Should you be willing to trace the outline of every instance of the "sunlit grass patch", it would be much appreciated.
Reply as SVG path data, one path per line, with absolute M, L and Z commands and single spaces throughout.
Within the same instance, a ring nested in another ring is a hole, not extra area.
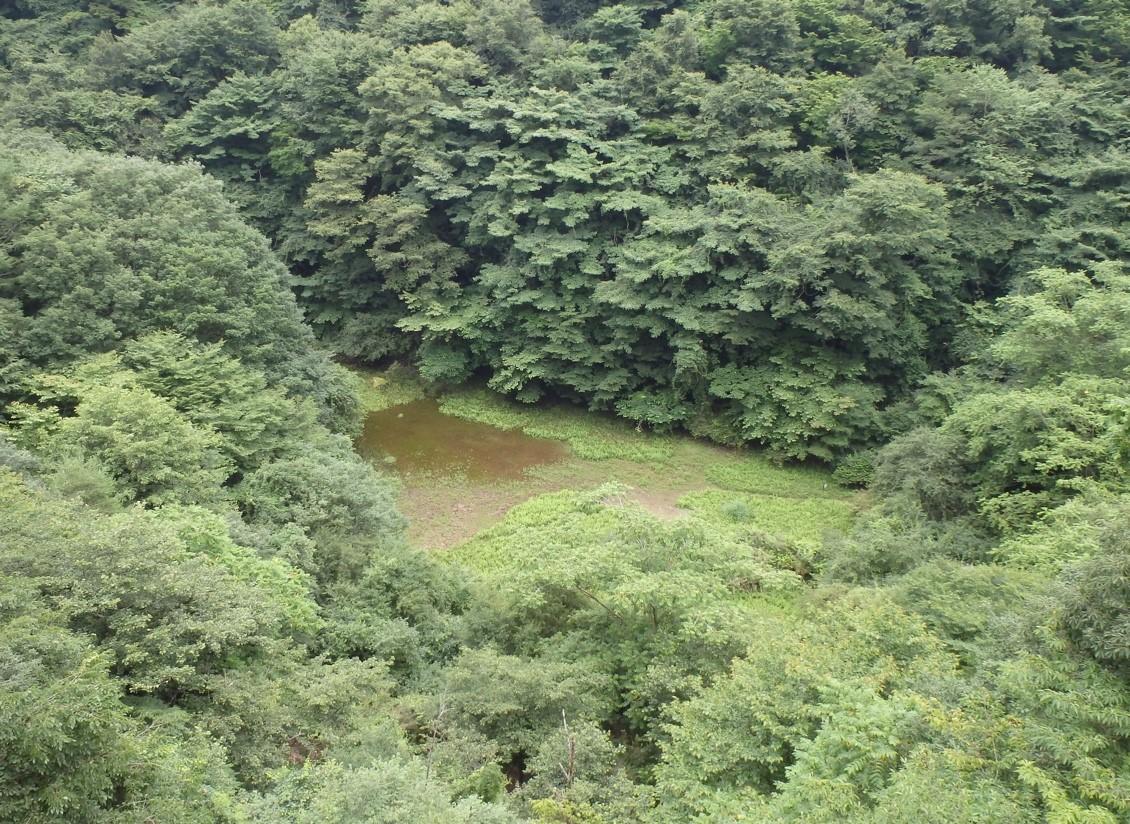
M 537 564 L 556 556 L 588 547 L 596 550 L 632 522 L 643 524 L 649 521 L 649 517 L 635 506 L 623 504 L 624 490 L 610 485 L 603 491 L 578 492 L 567 490 L 537 496 L 514 507 L 502 521 L 484 530 L 448 553 L 447 557 L 481 573 L 498 574 Z M 603 505 L 601 501 L 617 505 Z
M 744 540 L 738 532 L 699 518 L 665 522 L 656 519 L 630 499 L 628 488 L 615 483 L 584 491 L 564 491 L 538 496 L 512 509 L 503 520 L 447 553 L 447 558 L 472 570 L 492 587 L 512 590 L 520 580 L 533 579 L 561 582 L 587 577 L 595 588 L 614 594 L 627 587 L 641 593 L 649 587 L 668 587 L 677 579 L 721 602 L 749 592 L 764 593 L 798 590 L 801 580 L 789 567 L 774 565 L 771 551 Z
M 739 453 L 719 458 L 706 467 L 705 476 L 709 482 L 725 489 L 748 493 L 801 498 L 816 497 L 831 499 L 849 499 L 853 494 L 835 484 L 829 471 L 808 466 L 782 466 L 754 453 Z
M 669 460 L 678 441 L 673 437 L 637 430 L 627 422 L 563 405 L 536 407 L 525 406 L 486 390 L 460 390 L 440 397 L 440 408 L 444 413 L 507 429 L 520 429 L 530 436 L 565 441 L 576 456 L 592 460 L 622 459 L 640 462 L 665 462 Z
M 713 523 L 738 527 L 751 527 L 774 537 L 813 548 L 820 547 L 826 534 L 847 532 L 851 527 L 857 510 L 852 501 L 826 498 L 799 498 L 760 494 L 738 493 L 728 490 L 703 490 L 688 493 L 679 500 L 680 506 Z

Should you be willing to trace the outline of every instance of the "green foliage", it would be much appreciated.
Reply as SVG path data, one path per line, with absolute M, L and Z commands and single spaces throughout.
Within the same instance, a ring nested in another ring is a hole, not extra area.
M 879 452 L 874 490 L 915 503 L 930 518 L 938 520 L 977 511 L 985 523 L 1003 534 L 1028 532 L 1035 518 L 1079 494 L 1110 490 L 1119 491 L 1125 486 L 1125 372 L 1118 335 L 1127 285 L 1116 269 L 1100 264 L 1091 276 L 1059 270 L 1037 270 L 1013 295 L 997 301 L 999 333 L 974 365 L 987 377 L 968 382 L 963 392 L 951 397 L 939 428 L 909 432 Z M 1010 544 L 1001 551 L 1017 554 L 1025 552 Z
M 1048 504 L 1067 493 L 1086 488 L 1088 482 L 1119 486 L 1126 472 L 1120 455 L 1122 383 L 1097 378 L 1069 377 L 1057 386 L 981 393 L 959 404 L 942 428 L 957 435 L 963 443 L 961 458 L 965 464 L 975 467 L 970 478 L 979 497 L 990 500 L 1009 495 L 1047 493 Z
M 960 515 L 968 511 L 973 505 L 973 498 L 960 456 L 961 442 L 951 431 L 922 428 L 914 430 L 895 439 L 880 451 L 876 460 L 875 478 L 872 487 L 879 494 L 889 498 L 907 501 L 929 518 L 938 521 Z
M 641 801 L 639 789 L 631 784 L 620 765 L 618 749 L 606 731 L 591 723 L 570 722 L 563 716 L 559 729 L 541 743 L 526 765 L 532 776 L 521 788 L 522 794 L 536 800 L 530 805 L 537 814 L 547 817 L 543 810 L 554 809 L 544 801 L 552 798 L 556 802 L 558 811 L 565 812 L 571 808 L 590 811 L 590 815 L 596 817 L 595 808 L 627 821 L 633 818 L 633 804 L 638 809 Z
M 470 607 L 471 597 L 465 581 L 453 569 L 419 550 L 386 546 L 371 562 L 359 581 L 337 584 L 331 591 L 331 599 L 325 610 L 326 625 L 318 641 L 326 654 L 336 657 L 374 658 L 390 662 L 392 673 L 409 680 L 420 676 L 431 663 L 448 660 L 457 652 L 466 635 L 462 613 Z
M 225 570 L 235 579 L 259 589 L 270 601 L 273 610 L 283 629 L 298 637 L 312 636 L 324 626 L 316 605 L 309 597 L 313 583 L 303 574 L 280 557 L 262 558 L 254 550 L 236 544 L 229 533 L 229 527 L 220 516 L 197 507 L 164 507 L 161 513 L 161 520 L 174 528 L 188 552 L 206 559 Z
M 0 661 L 0 819 L 35 822 L 586 822 L 1120 822 L 1130 817 L 1126 518 L 1130 205 L 1130 13 L 1105 0 L 835 3 L 828 0 L 341 0 L 223 0 L 216 2 L 14 0 L 0 11 Z M 534 497 L 442 559 L 407 547 L 393 484 L 351 453 L 360 413 L 431 393 L 449 413 L 566 442 L 574 454 L 629 476 L 643 464 L 695 483 L 672 523 L 655 521 L 618 486 Z M 414 369 L 352 376 L 316 348 L 291 288 L 323 341 L 353 363 L 400 359 Z M 771 458 L 836 464 L 836 472 L 678 442 L 676 429 L 731 446 L 760 445 Z
M 313 344 L 284 285 L 285 272 L 268 250 L 264 239 L 242 223 L 215 183 L 190 167 L 162 165 L 133 158 L 113 158 L 91 153 L 68 153 L 53 145 L 28 141 L 23 145 L 9 141 L 7 158 L 0 171 L 0 191 L 6 204 L 1 220 L 6 276 L 0 299 L 19 310 L 10 320 L 21 325 L 16 356 L 36 367 L 52 369 L 152 331 L 169 330 L 206 344 L 223 341 L 226 351 L 290 388 L 310 387 L 310 359 L 296 355 Z
M 1082 496 L 1047 511 L 1024 532 L 1008 537 L 995 548 L 994 554 L 1004 562 L 1016 567 L 1033 569 L 1054 576 L 1067 567 L 1100 554 L 1121 542 L 1127 502 L 1124 496 L 1092 494 Z
M 278 788 L 252 807 L 256 821 L 291 821 L 297 824 L 451 824 L 511 824 L 518 820 L 502 807 L 484 803 L 476 799 L 450 800 L 450 790 L 429 777 L 423 764 L 400 760 L 382 760 L 363 767 L 347 768 L 333 761 L 307 765 L 301 769 L 282 774 Z
M 47 408 L 17 406 L 17 434 L 24 442 L 45 445 L 50 438 L 57 453 L 78 452 L 66 470 L 95 482 L 99 467 L 120 483 L 126 499 L 143 498 L 157 504 L 172 500 L 197 501 L 216 496 L 213 488 L 237 473 L 292 448 L 293 439 L 311 438 L 316 432 L 311 404 L 292 400 L 234 359 L 220 354 L 218 346 L 200 346 L 170 333 L 155 333 L 126 344 L 121 355 L 109 354 L 78 363 L 64 375 L 40 375 L 27 386 Z M 74 409 L 74 415 L 63 418 L 59 410 Z
M 56 461 L 51 474 L 47 476 L 46 481 L 49 488 L 63 497 L 73 497 L 94 509 L 107 513 L 111 513 L 118 510 L 123 502 L 114 480 L 97 461 L 75 456 L 65 456 Z
M 506 519 L 455 550 L 453 556 L 476 569 L 496 606 L 492 634 L 509 648 L 548 656 L 559 645 L 567 661 L 581 654 L 584 665 L 613 677 L 624 722 L 638 734 L 654 735 L 656 723 L 672 699 L 692 692 L 741 650 L 750 628 L 742 602 L 749 593 L 789 593 L 800 585 L 796 574 L 773 567 L 767 551 L 749 546 L 737 536 L 699 520 L 666 525 L 619 501 L 620 489 L 606 486 L 583 494 L 565 493 L 543 496 L 515 508 Z
M 833 820 L 873 804 L 878 789 L 886 785 L 908 754 L 925 726 L 918 703 L 914 698 L 896 694 L 884 700 L 865 688 L 848 696 L 842 709 L 834 710 L 814 737 L 798 744 L 794 762 L 787 769 L 787 784 L 773 805 L 776 813 L 783 821 L 797 816 L 809 820 Z
M 756 454 L 726 456 L 720 455 L 706 466 L 705 472 L 707 480 L 725 489 L 759 495 L 785 496 L 801 499 L 807 498 L 840 499 L 846 497 L 846 492 L 830 484 L 828 472 L 819 469 L 794 465 L 782 466 Z
M 131 754 L 130 725 L 119 699 L 119 689 L 109 675 L 110 656 L 95 651 L 89 641 L 66 630 L 49 611 L 36 606 L 34 592 L 6 585 L 2 593 L 3 625 L 0 634 L 0 716 L 3 723 L 2 743 L 6 754 L 0 776 L 5 791 L 0 802 L 0 812 L 7 820 L 35 822 L 92 820 L 101 804 L 111 797 L 117 780 L 125 772 Z
M 847 487 L 868 487 L 873 481 L 876 473 L 875 462 L 875 453 L 871 451 L 864 451 L 851 454 L 837 462 L 832 477 L 839 485 Z
M 0 566 L 5 574 L 29 579 L 74 631 L 89 633 L 112 658 L 112 673 L 126 680 L 135 692 L 167 695 L 205 687 L 211 674 L 271 649 L 286 610 L 275 610 L 273 598 L 255 582 L 240 579 L 219 562 L 204 563 L 159 516 L 135 508 L 112 516 L 98 515 L 71 502 L 49 500 L 8 476 L 2 485 L 5 541 Z
M 1018 723 L 1009 743 L 1019 783 L 1035 791 L 1050 817 L 1089 817 L 1098 822 L 1116 821 L 1130 810 L 1130 798 L 1125 781 L 1125 742 L 1130 723 L 1130 708 L 1123 682 L 1088 662 L 1055 653 L 1060 646 L 1054 638 L 1046 638 L 1044 648 L 1022 654 L 1004 666 L 996 688 L 1013 707 Z
M 1130 665 L 1130 555 L 1125 534 L 1121 535 L 1104 544 L 1104 551 L 1068 569 L 1064 575 L 1066 585 L 1060 621 L 1066 636 L 1080 649 L 1101 663 L 1124 673 Z
M 972 768 L 957 756 L 935 753 L 923 747 L 913 751 L 887 785 L 876 794 L 874 810 L 862 820 L 879 824 L 893 824 L 904 821 L 919 821 L 925 824 L 973 824 L 977 822 L 998 823 L 1040 820 L 1040 814 L 1026 795 L 1010 787 L 989 771 Z
M 182 711 L 151 705 L 134 706 L 131 713 L 139 727 L 133 761 L 115 791 L 120 801 L 96 819 L 127 822 L 134 824 L 154 819 L 197 824 L 212 822 L 239 824 L 246 819 L 244 793 L 227 759 L 227 753 L 212 737 L 194 724 L 191 716 Z
M 168 400 L 196 426 L 209 428 L 221 436 L 223 451 L 239 470 L 245 471 L 285 452 L 294 440 L 312 437 L 314 411 L 310 404 L 290 399 L 282 389 L 268 385 L 266 377 L 223 353 L 219 344 L 203 345 L 167 332 L 159 332 L 129 342 L 121 350 L 122 364 L 136 374 L 138 384 Z
M 706 490 L 687 494 L 680 499 L 679 505 L 709 520 L 728 519 L 740 524 L 744 524 L 775 537 L 815 548 L 821 545 L 826 534 L 849 531 L 855 517 L 855 506 L 850 502 L 818 497 L 809 499 L 773 495 L 737 494 L 722 490 Z
M 674 720 L 656 776 L 661 799 L 674 815 L 714 814 L 734 805 L 755 803 L 759 794 L 792 785 L 792 778 L 817 766 L 806 762 L 819 748 L 830 747 L 838 759 L 860 758 L 862 767 L 887 772 L 903 757 L 898 752 L 857 754 L 848 740 L 860 732 L 865 741 L 874 734 L 865 731 L 867 715 L 874 715 L 880 726 L 901 724 L 918 714 L 904 691 L 919 677 L 945 678 L 955 665 L 925 629 L 879 597 L 860 595 L 829 604 L 827 613 L 795 625 L 772 624 L 761 627 L 756 641 L 727 677 L 674 710 Z M 881 737 L 899 742 L 913 741 L 916 735 L 887 726 Z M 844 714 L 845 729 L 835 730 L 841 700 L 862 708 Z M 854 771 L 824 757 L 823 762 L 840 776 Z M 885 749 L 886 739 L 859 744 Z M 865 728 L 851 733 L 848 728 L 858 722 Z M 698 746 L 699 741 L 711 741 L 709 749 Z
M 956 364 L 949 342 L 971 303 L 1001 295 L 1029 271 L 1058 266 L 1073 272 L 1121 260 L 1126 250 L 1125 74 L 1114 65 L 1126 52 L 1126 14 L 1093 2 L 1053 8 L 1026 0 L 1005 7 L 981 1 L 956 8 L 883 2 L 863 10 L 821 0 L 673 2 L 440 2 L 167 4 L 139 2 L 61 12 L 52 3 L 24 3 L 2 19 L 0 65 L 10 78 L 0 114 L 12 127 L 42 127 L 73 145 L 199 160 L 290 263 L 311 321 L 333 348 L 353 358 L 413 357 L 424 379 L 442 386 L 482 374 L 493 388 L 524 401 L 557 396 L 658 428 L 685 427 L 727 443 L 760 442 L 781 456 L 833 460 L 891 434 L 887 411 L 931 370 Z M 76 336 L 105 342 L 106 320 L 72 313 L 46 348 L 78 350 Z M 233 331 L 175 329 L 227 347 L 268 376 L 287 359 L 251 357 Z M 1053 342 L 1055 308 L 1015 304 Z M 1106 334 L 1082 321 L 1075 341 Z M 105 270 L 103 260 L 83 259 L 84 270 Z
M 992 343 L 989 355 L 1025 383 L 1034 384 L 1053 376 L 1078 373 L 1110 378 L 1125 378 L 1129 367 L 1126 322 L 1130 312 L 1130 274 L 1110 264 L 1095 267 L 1093 274 L 1059 269 L 1041 269 L 1032 273 L 1021 282 L 1016 293 L 1000 300 L 1005 330 Z
M 195 5 L 181 6 L 120 38 L 102 37 L 95 41 L 88 59 L 91 79 L 96 86 L 138 94 L 173 114 L 181 112 L 237 67 L 253 72 L 266 68 L 277 50 L 277 31 L 265 6 L 258 2 L 237 2 L 220 5 Z
M 599 460 L 617 459 L 661 463 L 669 459 L 674 444 L 672 440 L 645 434 L 620 422 L 587 415 L 581 410 L 562 406 L 546 409 L 527 409 L 487 391 L 463 390 L 441 396 L 440 407 L 444 413 L 506 429 L 520 429 L 530 436 L 565 441 L 578 457 Z
M 1008 650 L 992 647 L 1020 604 L 1029 603 L 1043 592 L 1046 582 L 1037 576 L 994 565 L 965 565 L 946 559 L 937 559 L 919 565 L 893 583 L 891 593 L 894 600 L 907 611 L 916 615 L 957 654 L 966 666 L 978 666 L 990 655 L 1006 655 Z
M 291 653 L 256 660 L 212 677 L 207 693 L 184 696 L 184 703 L 210 737 L 223 745 L 230 764 L 246 785 L 263 787 L 270 781 L 272 770 L 321 758 L 329 751 L 359 749 L 364 753 L 374 738 L 379 740 L 388 736 L 380 727 L 389 713 L 390 681 L 382 661 L 307 659 Z
M 446 669 L 441 690 L 432 700 L 447 709 L 455 723 L 469 726 L 497 743 L 504 757 L 531 751 L 559 726 L 562 712 L 576 719 L 595 721 L 609 715 L 612 708 L 611 682 L 606 674 L 594 670 L 584 662 L 557 662 L 502 654 L 489 647 L 465 652 Z
M 169 503 L 201 503 L 214 499 L 220 485 L 234 468 L 225 464 L 219 450 L 220 438 L 209 430 L 197 428 L 178 414 L 172 406 L 147 390 L 107 386 L 90 388 L 76 408 L 75 415 L 60 422 L 54 443 L 60 448 L 76 450 L 104 468 L 127 499 L 158 505 Z
M 290 562 L 312 574 L 321 582 L 355 578 L 363 573 L 370 559 L 383 545 L 398 543 L 403 527 L 403 517 L 397 512 L 392 488 L 373 469 L 339 444 L 327 444 L 318 449 L 312 445 L 301 452 L 266 463 L 244 477 L 233 493 L 251 526 L 269 530 L 285 526 L 297 530 L 313 541 L 313 552 L 286 558 Z

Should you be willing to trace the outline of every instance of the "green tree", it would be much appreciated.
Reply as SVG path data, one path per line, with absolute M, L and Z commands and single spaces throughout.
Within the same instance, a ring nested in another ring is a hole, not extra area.
M 7 820 L 45 823 L 64 819 L 79 822 L 94 821 L 102 807 L 112 800 L 116 788 L 127 770 L 136 743 L 130 737 L 133 730 L 120 699 L 120 688 L 108 674 L 112 656 L 96 651 L 88 640 L 59 625 L 58 617 L 38 604 L 33 588 L 5 579 L 0 630 L 0 720 L 4 721 L 0 738 L 5 754 L 0 773 L 0 812 Z
M 225 462 L 219 450 L 221 439 L 213 431 L 196 427 L 179 415 L 173 406 L 147 390 L 115 387 L 94 387 L 84 394 L 73 416 L 60 422 L 54 444 L 60 450 L 73 449 L 98 463 L 114 480 L 123 496 L 155 506 L 171 502 L 198 503 L 213 501 L 233 467 Z
M 519 820 L 500 805 L 485 804 L 477 799 L 450 800 L 450 790 L 428 776 L 425 766 L 417 761 L 386 759 L 364 767 L 348 768 L 333 761 L 309 765 L 285 774 L 276 789 L 253 808 L 253 820 L 265 822 L 287 820 L 300 824 L 345 824 L 354 822 L 368 824 L 510 824 Z
M 30 580 L 71 630 L 89 635 L 111 659 L 111 672 L 138 694 L 152 693 L 173 701 L 181 692 L 206 689 L 210 675 L 276 648 L 284 614 L 262 606 L 273 602 L 266 592 L 250 581 L 241 581 L 223 566 L 192 553 L 157 513 L 136 509 L 110 516 L 100 515 L 72 501 L 52 501 L 7 476 L 3 487 L 5 543 L 0 554 L 0 572 Z
M 179 114 L 238 67 L 247 72 L 259 72 L 268 66 L 277 53 L 277 29 L 266 6 L 262 3 L 238 1 L 220 5 L 176 5 L 168 14 L 157 17 L 148 25 L 135 29 L 122 38 L 101 37 L 93 44 L 88 64 L 92 82 L 105 88 L 134 91 L 150 99 L 169 115 Z
M 1117 672 L 1125 672 L 1130 663 L 1130 574 L 1130 556 L 1125 535 L 1117 535 L 1100 553 L 1064 571 L 1066 585 L 1060 621 L 1067 636 L 1078 648 Z
M 120 341 L 167 329 L 204 343 L 223 343 L 226 351 L 290 389 L 309 390 L 329 368 L 308 355 L 313 341 L 285 284 L 286 272 L 269 252 L 263 238 L 242 222 L 216 183 L 189 167 L 157 164 L 134 158 L 112 158 L 91 153 L 68 153 L 53 145 L 16 144 L 0 172 L 0 190 L 7 205 L 0 220 L 5 277 L 0 297 L 19 312 L 3 316 L 18 345 L 17 357 L 38 368 L 55 367 L 117 347 Z

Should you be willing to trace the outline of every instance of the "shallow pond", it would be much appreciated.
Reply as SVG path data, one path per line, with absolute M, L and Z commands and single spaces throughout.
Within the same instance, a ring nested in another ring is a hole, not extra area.
M 533 438 L 518 430 L 507 430 L 443 414 L 435 400 L 426 399 L 370 413 L 361 436 L 356 445 L 359 453 L 377 464 L 391 456 L 395 468 L 402 473 L 422 472 L 458 473 L 480 480 L 520 478 L 526 468 L 560 460 L 569 454 L 565 445 L 556 441 Z

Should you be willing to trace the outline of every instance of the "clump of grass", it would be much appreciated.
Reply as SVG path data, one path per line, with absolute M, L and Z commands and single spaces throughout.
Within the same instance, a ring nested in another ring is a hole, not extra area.
M 801 498 L 817 497 L 821 498 L 842 499 L 850 497 L 851 493 L 834 483 L 830 472 L 816 468 L 800 466 L 781 466 L 761 456 L 746 453 L 720 458 L 705 468 L 705 476 L 708 481 L 724 489 L 739 492 Z
M 395 365 L 383 371 L 354 367 L 350 368 L 357 380 L 357 394 L 362 408 L 365 413 L 380 411 L 395 406 L 422 399 L 425 395 L 424 384 L 412 370 L 400 365 Z
M 747 501 L 740 499 L 734 499 L 721 505 L 720 509 L 720 513 L 728 519 L 735 522 L 745 522 L 750 520 L 752 514 Z
M 821 547 L 825 534 L 846 532 L 851 528 L 857 510 L 851 501 L 826 498 L 801 498 L 762 494 L 746 494 L 739 496 L 728 490 L 703 490 L 685 494 L 679 501 L 679 506 L 690 510 L 700 518 L 721 526 L 749 526 L 775 537 L 813 549 Z
M 637 430 L 626 422 L 580 409 L 561 405 L 549 407 L 527 407 L 486 390 L 460 390 L 440 397 L 440 408 L 444 413 L 505 429 L 519 429 L 530 436 L 565 441 L 577 457 L 593 460 L 619 459 L 646 463 L 665 463 L 671 459 L 677 440 L 671 437 Z

